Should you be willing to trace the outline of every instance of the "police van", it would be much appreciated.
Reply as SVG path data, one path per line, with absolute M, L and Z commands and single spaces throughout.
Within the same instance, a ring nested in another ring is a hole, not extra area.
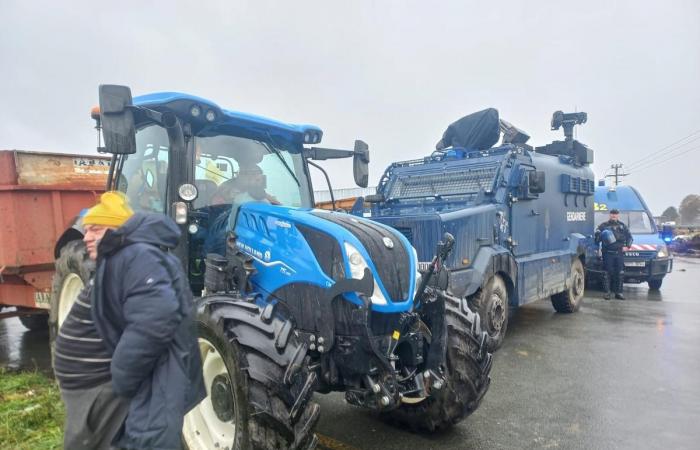
M 650 211 L 639 192 L 634 187 L 625 185 L 613 186 L 606 186 L 602 181 L 596 188 L 594 198 L 595 227 L 609 219 L 609 211 L 617 208 L 620 212 L 620 219 L 629 229 L 633 237 L 633 244 L 629 247 L 624 249 L 624 283 L 640 283 L 647 282 L 650 289 L 656 290 L 660 289 L 664 276 L 672 270 L 673 260 L 666 244 L 660 235 Z M 589 272 L 600 273 L 602 264 L 599 260 L 588 265 Z

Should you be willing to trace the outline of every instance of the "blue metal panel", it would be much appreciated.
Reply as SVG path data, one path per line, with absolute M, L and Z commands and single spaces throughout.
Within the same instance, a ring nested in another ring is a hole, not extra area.
M 631 186 L 623 185 L 612 189 L 606 186 L 597 186 L 595 192 L 595 201 L 598 205 L 602 204 L 606 205 L 606 211 L 615 208 L 623 211 L 648 211 L 649 209 L 636 189 Z
M 133 99 L 134 105 L 152 108 L 157 108 L 175 102 L 184 101 L 198 104 L 222 113 L 214 125 L 231 125 L 257 131 L 267 131 L 276 134 L 280 134 L 300 143 L 305 132 L 313 131 L 322 134 L 322 130 L 315 125 L 303 124 L 291 124 L 260 116 L 221 108 L 215 103 L 207 99 L 187 94 L 175 92 L 159 92 L 138 96 Z M 171 110 L 177 115 L 189 114 L 189 108 L 183 111 Z
M 415 293 L 415 276 L 417 268 L 412 257 L 410 263 L 410 288 L 407 298 L 399 299 L 392 299 L 376 275 L 377 271 L 367 251 L 356 237 L 344 228 L 320 217 L 308 213 L 310 209 L 287 207 L 251 202 L 241 206 L 235 228 L 238 248 L 253 258 L 257 272 L 250 280 L 257 287 L 263 300 L 267 299 L 270 293 L 287 284 L 294 283 L 307 283 L 329 288 L 335 282 L 324 274 L 307 243 L 297 228 L 298 224 L 319 230 L 335 237 L 340 243 L 343 250 L 345 241 L 355 247 L 362 255 L 387 301 L 386 305 L 373 304 L 373 310 L 380 312 L 398 312 L 411 310 Z M 409 242 L 405 237 L 398 235 L 401 244 L 407 248 L 409 255 L 413 253 Z M 362 304 L 354 293 L 346 294 L 347 299 L 357 304 Z M 351 272 L 346 254 L 346 274 Z M 358 222 L 366 219 L 357 218 Z M 326 214 L 342 214 L 332 212 Z

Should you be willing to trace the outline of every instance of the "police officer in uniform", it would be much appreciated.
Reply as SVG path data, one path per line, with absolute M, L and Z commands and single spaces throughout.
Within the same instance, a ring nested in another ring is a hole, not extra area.
M 619 211 L 616 209 L 611 209 L 609 220 L 600 224 L 596 232 L 596 242 L 601 244 L 602 255 L 604 268 L 606 273 L 604 277 L 605 299 L 611 299 L 611 288 L 614 293 L 616 299 L 624 300 L 622 292 L 624 263 L 624 256 L 623 247 L 629 247 L 632 243 L 632 237 L 627 226 L 619 220 Z

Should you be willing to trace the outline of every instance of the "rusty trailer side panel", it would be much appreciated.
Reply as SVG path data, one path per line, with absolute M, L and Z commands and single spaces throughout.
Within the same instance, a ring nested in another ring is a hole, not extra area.
M 104 188 L 109 167 L 109 159 L 105 157 L 5 150 L 0 152 L 0 305 L 47 308 L 54 268 L 54 246 L 58 238 L 70 225 L 81 210 L 94 204 Z

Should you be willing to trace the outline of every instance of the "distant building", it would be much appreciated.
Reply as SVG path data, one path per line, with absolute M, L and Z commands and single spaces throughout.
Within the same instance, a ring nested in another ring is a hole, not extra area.
M 351 198 L 376 194 L 376 187 L 361 188 L 357 187 L 355 188 L 347 188 L 333 189 L 333 193 L 336 200 Z M 314 191 L 314 198 L 317 203 L 331 201 L 330 191 L 326 190 L 320 190 L 318 191 Z

